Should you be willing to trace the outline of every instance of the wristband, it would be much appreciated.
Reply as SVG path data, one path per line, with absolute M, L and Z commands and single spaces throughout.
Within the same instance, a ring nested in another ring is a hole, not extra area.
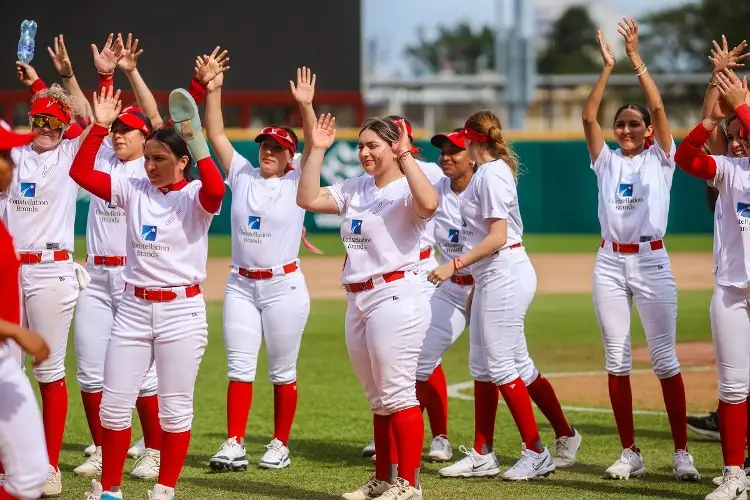
M 397 160 L 400 164 L 406 156 L 411 155 L 411 153 L 410 151 L 406 151 L 398 156 L 397 159 Z
M 72 72 L 68 75 L 59 75 L 63 78 L 67 79 L 72 78 L 74 77 L 74 73 Z
M 642 70 L 638 73 L 637 72 L 636 76 L 639 77 L 648 71 L 647 67 L 644 65 Z

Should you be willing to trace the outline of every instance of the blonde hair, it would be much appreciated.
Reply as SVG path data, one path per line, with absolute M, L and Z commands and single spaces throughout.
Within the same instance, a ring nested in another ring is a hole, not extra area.
M 66 91 L 63 87 L 56 83 L 50 87 L 34 95 L 31 100 L 32 104 L 36 100 L 42 98 L 48 98 L 53 100 L 59 104 L 70 117 L 72 122 L 76 116 L 75 107 L 76 102 L 74 97 Z
M 465 127 L 469 128 L 475 132 L 488 138 L 487 142 L 483 143 L 478 143 L 481 147 L 489 149 L 492 155 L 504 161 L 509 167 L 513 175 L 514 179 L 518 179 L 519 169 L 519 161 L 517 156 L 510 146 L 504 139 L 501 129 L 501 124 L 499 119 L 494 113 L 489 110 L 481 110 L 471 115 L 466 122 Z

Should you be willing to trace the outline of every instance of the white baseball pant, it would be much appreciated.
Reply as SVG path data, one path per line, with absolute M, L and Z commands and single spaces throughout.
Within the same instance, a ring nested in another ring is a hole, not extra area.
M 420 280 L 422 281 L 423 291 L 429 300 L 433 295 L 437 288 L 435 285 L 427 280 L 428 275 L 434 268 L 438 267 L 439 263 L 434 256 L 434 249 L 433 251 L 433 255 L 426 259 L 421 260 L 419 264 L 418 274 L 420 275 Z
M 184 432 L 191 429 L 193 417 L 193 401 L 195 381 L 207 342 L 208 331 L 207 327 L 205 302 L 202 294 L 189 298 L 178 298 L 169 302 L 150 302 L 133 296 L 133 286 L 128 286 L 117 310 L 107 351 L 104 368 L 104 388 L 100 410 L 101 423 L 104 428 L 117 431 L 131 427 L 132 415 L 143 379 L 154 360 L 158 376 L 159 417 L 162 430 L 171 433 Z
M 719 397 L 722 401 L 732 404 L 746 401 L 750 387 L 750 290 L 716 284 L 710 307 L 712 334 L 718 372 L 718 389 Z
M 302 336 L 310 311 L 310 299 L 303 273 L 298 271 L 264 280 L 249 279 L 234 273 L 229 274 L 225 290 L 224 309 L 224 340 L 228 361 L 228 378 L 233 381 L 254 382 L 261 343 L 265 339 L 270 382 L 274 384 L 289 384 L 297 379 L 297 362 Z
M 538 372 L 528 352 L 524 331 L 524 318 L 536 292 L 537 280 L 534 268 L 528 256 L 523 248 L 502 250 L 490 263 L 474 273 L 475 288 L 470 317 L 470 374 L 474 380 L 493 383 L 497 385 L 506 384 L 519 377 L 527 386 L 536 379 Z
M 347 350 L 354 369 L 368 399 L 373 413 L 380 415 L 387 415 L 419 405 L 415 391 L 417 363 L 431 315 L 428 299 L 423 292 L 423 285 L 418 274 L 410 272 L 404 278 L 386 283 L 379 277 L 373 289 L 355 293 L 347 293 L 348 301 L 345 324 Z
M 21 283 L 23 310 L 23 326 L 39 333 L 49 345 L 50 356 L 33 370 L 37 381 L 43 383 L 54 382 L 65 378 L 65 358 L 69 331 L 80 288 L 76 275 L 73 261 L 51 263 L 27 264 L 21 266 Z
M 633 298 L 642 322 L 654 372 L 659 379 L 669 378 L 679 373 L 680 369 L 676 353 L 677 288 L 671 269 L 669 258 L 665 249 L 651 250 L 649 244 L 641 244 L 641 253 L 627 254 L 613 252 L 610 244 L 598 250 L 593 277 L 593 298 L 595 310 L 605 349 L 605 365 L 607 372 L 613 375 L 628 375 L 632 368 L 630 323 Z
M 0 462 L 4 465 L 5 471 L 4 489 L 8 493 L 23 500 L 35 500 L 39 498 L 47 478 L 49 459 L 47 455 L 41 414 L 33 390 L 18 361 L 8 345 L 0 343 Z
M 87 287 L 80 292 L 76 305 L 74 335 L 74 343 L 78 366 L 77 381 L 82 391 L 88 393 L 100 392 L 103 390 L 104 368 L 107 346 L 111 335 L 115 314 L 122 297 L 125 285 L 122 279 L 122 267 L 111 267 L 89 264 L 84 266 L 92 279 Z M 152 364 L 141 386 L 140 396 L 151 396 L 157 393 L 157 381 L 155 364 Z

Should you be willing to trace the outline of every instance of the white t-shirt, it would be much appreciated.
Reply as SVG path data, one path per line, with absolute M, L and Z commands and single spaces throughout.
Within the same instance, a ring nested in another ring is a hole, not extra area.
M 13 236 L 17 251 L 74 250 L 74 229 L 78 186 L 69 175 L 69 171 L 80 144 L 79 139 L 64 140 L 53 150 L 40 154 L 33 151 L 32 144 L 12 149 L 11 156 L 16 166 L 14 170 L 8 198 L 5 217 L 9 231 Z
M 229 174 L 225 182 L 232 191 L 231 221 L 232 229 L 232 258 L 234 266 L 250 269 L 268 269 L 295 261 L 298 257 L 305 214 L 305 210 L 296 205 L 296 197 L 301 171 L 298 158 L 292 163 L 293 169 L 281 177 L 265 179 L 261 175 L 260 169 L 255 167 L 246 159 L 234 150 Z
M 88 214 L 86 232 L 87 254 L 93 256 L 125 256 L 127 251 L 126 240 L 126 219 L 124 210 L 91 194 Z M 112 145 L 111 138 L 107 137 L 98 151 L 94 168 L 99 171 L 123 176 L 127 178 L 142 179 L 147 178 L 144 166 L 144 157 L 123 163 L 116 155 Z
M 597 176 L 598 192 L 598 214 L 603 240 L 619 243 L 638 243 L 662 239 L 666 231 L 670 201 L 670 190 L 675 169 L 674 156 L 676 148 L 673 140 L 668 157 L 656 143 L 633 158 L 624 157 L 620 148 L 614 151 L 605 143 L 598 157 L 590 166 Z
M 461 232 L 462 222 L 460 209 L 461 201 L 466 191 L 456 194 L 451 188 L 450 178 L 444 177 L 435 186 L 439 193 L 440 201 L 438 208 L 433 217 L 436 241 L 439 252 L 439 262 L 441 266 L 464 254 L 464 246 L 461 240 Z M 462 269 L 458 274 L 470 274 L 468 269 Z
M 148 179 L 137 179 L 115 174 L 111 176 L 112 194 L 112 204 L 125 210 L 127 233 L 127 260 L 122 276 L 126 283 L 140 287 L 173 287 L 200 284 L 205 280 L 208 249 L 208 230 L 214 214 L 206 212 L 200 204 L 198 198 L 201 181 L 193 181 L 180 190 L 163 193 L 152 185 Z
M 338 205 L 339 215 L 344 217 L 340 232 L 347 256 L 342 277 L 342 284 L 360 283 L 389 272 L 416 270 L 419 262 L 420 242 L 427 221 L 421 218 L 414 212 L 412 195 L 406 177 L 401 177 L 380 189 L 375 184 L 374 177 L 364 174 L 327 187 Z
M 750 285 L 750 160 L 746 158 L 732 158 L 721 156 L 712 156 L 716 163 L 717 173 L 713 183 L 719 190 L 715 222 L 715 238 L 719 243 L 715 245 L 716 281 L 719 285 L 746 288 Z
M 415 160 L 422 170 L 430 182 L 434 185 L 438 183 L 441 179 L 446 178 L 441 168 L 436 164 L 431 162 L 427 162 L 419 160 Z M 433 247 L 436 243 L 434 219 L 430 219 L 427 223 L 427 225 L 421 239 L 421 248 L 423 249 Z
M 489 235 L 489 224 L 486 219 L 503 219 L 507 221 L 507 240 L 505 244 L 500 250 L 522 242 L 523 226 L 519 208 L 516 182 L 510 168 L 504 161 L 499 159 L 482 165 L 477 169 L 460 200 L 460 212 L 462 220 L 461 235 L 461 241 L 467 250 L 471 250 Z M 492 261 L 494 257 L 490 257 L 471 265 L 472 271 L 485 267 Z

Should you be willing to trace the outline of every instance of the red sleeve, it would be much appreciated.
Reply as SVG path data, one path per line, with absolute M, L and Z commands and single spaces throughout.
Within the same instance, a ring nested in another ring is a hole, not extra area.
M 70 177 L 81 187 L 92 194 L 108 202 L 111 202 L 112 192 L 110 174 L 103 172 L 94 170 L 94 166 L 97 153 L 104 139 L 109 133 L 106 128 L 95 124 L 83 141 L 75 157 L 69 173 Z
M 745 103 L 744 103 L 735 109 L 735 113 L 742 126 L 746 133 L 746 136 L 750 135 L 750 107 Z
M 214 161 L 210 156 L 197 162 L 197 166 L 202 184 L 198 194 L 199 202 L 206 212 L 215 213 L 219 210 L 221 203 L 225 193 L 225 186 L 220 172 Z
M 691 175 L 706 180 L 711 180 L 716 176 L 717 166 L 714 158 L 707 154 L 702 150 L 702 146 L 706 143 L 711 132 L 709 131 L 700 122 L 688 135 L 680 144 L 675 155 L 675 162 L 682 170 Z
M 47 87 L 43 80 L 40 78 L 38 78 L 32 84 L 31 83 L 30 90 L 33 96 L 34 95 L 47 89 Z
M 20 264 L 14 248 L 12 239 L 6 228 L 2 222 L 0 222 L 0 264 L 0 297 L 0 319 L 7 321 L 16 325 L 20 325 L 21 321 L 20 287 L 19 276 Z
M 188 91 L 198 105 L 201 103 L 207 91 L 207 86 L 194 77 L 191 81 Z
M 101 92 L 102 86 L 107 90 L 114 87 L 114 73 L 107 75 L 102 75 L 100 72 L 98 79 L 97 95 Z
M 64 139 L 76 139 L 82 134 L 84 130 L 79 124 L 74 122 L 66 131 L 63 136 Z

